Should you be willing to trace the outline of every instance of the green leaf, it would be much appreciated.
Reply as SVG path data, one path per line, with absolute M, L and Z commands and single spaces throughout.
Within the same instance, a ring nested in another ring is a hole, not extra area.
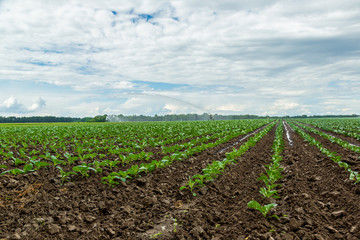
M 23 171 L 26 172 L 33 171 L 33 164 L 29 163 L 31 164 L 27 164 L 23 167 Z
M 261 211 L 262 209 L 262 207 L 257 201 L 253 200 L 249 202 L 247 203 L 249 204 L 247 204 L 249 208 L 251 208 Z

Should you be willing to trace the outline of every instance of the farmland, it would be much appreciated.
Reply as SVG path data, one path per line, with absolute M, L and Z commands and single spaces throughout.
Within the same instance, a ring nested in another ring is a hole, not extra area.
M 354 119 L 264 119 L 260 120 L 249 120 L 186 122 L 75 124 L 52 124 L 4 125 L 0 127 L 0 239 L 215 239 L 360 239 L 360 119 Z

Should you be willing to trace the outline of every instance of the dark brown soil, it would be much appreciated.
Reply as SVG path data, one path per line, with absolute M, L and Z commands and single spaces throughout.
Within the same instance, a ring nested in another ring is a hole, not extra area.
M 334 136 L 350 143 L 355 145 L 360 146 L 360 140 L 357 139 L 349 136 L 347 136 L 343 134 L 337 133 L 330 131 L 325 130 L 314 126 L 309 124 L 306 124 L 301 122 L 301 123 L 316 129 L 328 134 Z
M 281 219 L 265 218 L 258 212 L 247 208 L 247 203 L 254 199 L 264 204 L 268 202 L 260 197 L 259 189 L 263 184 L 256 180 L 264 170 L 263 165 L 270 163 L 275 128 L 240 158 L 238 164 L 233 165 L 213 182 L 197 191 L 198 196 L 194 197 L 187 191 L 180 192 L 179 187 L 185 183 L 188 177 L 200 172 L 209 163 L 215 160 L 223 160 L 226 152 L 218 153 L 223 149 L 235 143 L 239 138 L 181 162 L 174 162 L 172 166 L 157 170 L 145 176 L 111 188 L 101 183 L 101 173 L 60 186 L 58 172 L 55 168 L 41 169 L 37 172 L 19 176 L 4 176 L 0 178 L 0 239 L 148 239 L 152 238 L 165 239 L 360 239 L 360 188 L 347 179 L 349 174 L 317 150 L 314 146 L 310 146 L 297 135 L 291 132 L 293 147 L 286 144 L 283 156 L 284 176 L 281 182 L 279 205 L 272 214 L 277 214 Z
M 322 143 L 322 146 L 328 149 L 333 152 L 334 152 L 338 153 L 336 154 L 342 156 L 341 161 L 347 163 L 351 165 L 351 169 L 355 171 L 360 171 L 360 154 L 357 153 L 343 147 L 336 143 L 332 143 L 331 141 L 326 139 L 303 128 L 300 128 L 318 141 Z M 347 141 L 343 138 L 340 138 L 345 141 Z

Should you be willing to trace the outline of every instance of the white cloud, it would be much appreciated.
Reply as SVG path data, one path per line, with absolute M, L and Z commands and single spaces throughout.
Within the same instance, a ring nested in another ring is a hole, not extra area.
M 226 105 L 222 105 L 215 108 L 215 110 L 222 111 L 227 111 L 232 112 L 230 111 L 237 112 L 241 112 L 246 108 L 243 105 L 239 104 L 224 104 Z
M 37 102 L 33 103 L 28 109 L 30 111 L 36 111 L 40 109 L 45 107 L 46 105 L 46 101 L 41 98 L 39 98 Z
M 4 101 L 2 105 L 0 105 L 0 112 L 3 112 L 13 114 L 13 113 L 22 114 L 33 112 L 35 112 L 45 107 L 46 105 L 46 101 L 41 98 L 40 98 L 34 103 L 31 106 L 27 107 L 21 103 L 18 99 L 12 96 L 10 97 Z
M 3 107 L 1 108 L 0 109 L 5 110 L 12 112 L 21 112 L 25 110 L 24 106 L 15 98 L 13 97 L 9 97 L 11 98 L 6 99 L 3 104 Z
M 295 114 L 306 112 L 322 114 L 326 95 L 335 94 L 339 98 L 349 96 L 358 101 L 360 64 L 359 57 L 360 15 L 359 4 L 353 0 L 335 1 L 274 1 L 266 0 L 252 1 L 236 0 L 216 1 L 167 1 L 163 0 L 135 1 L 116 0 L 100 1 L 95 0 L 83 1 L 78 0 L 52 1 L 41 0 L 33 2 L 14 0 L 3 0 L 0 5 L 0 43 L 3 47 L 0 53 L 0 81 L 25 81 L 32 84 L 46 83 L 52 88 L 72 88 L 71 93 L 66 94 L 66 101 L 57 102 L 58 94 L 50 95 L 44 90 L 35 94 L 29 92 L 25 94 L 23 102 L 38 96 L 46 96 L 47 113 L 58 115 L 84 115 L 102 112 L 126 112 L 130 114 L 193 111 L 201 111 L 190 107 L 183 107 L 169 98 L 158 101 L 124 94 L 125 99 L 119 105 L 116 98 L 111 100 L 106 95 L 115 92 L 151 91 L 160 92 L 155 87 L 138 84 L 132 81 L 157 82 L 188 85 L 189 90 L 165 90 L 159 93 L 183 99 L 186 94 L 186 100 L 207 110 L 240 114 L 288 111 Z M 45 113 L 39 102 L 24 108 L 20 102 L 10 102 L 18 112 L 33 111 Z M 0 96 L 8 98 L 24 91 L 15 86 L 10 96 L 0 88 Z M 292 105 L 276 102 L 283 98 L 299 105 L 287 108 Z M 360 108 L 353 104 L 348 112 L 360 113 Z M 341 81 L 345 83 L 331 88 L 332 83 Z M 330 105 L 335 113 L 337 105 Z

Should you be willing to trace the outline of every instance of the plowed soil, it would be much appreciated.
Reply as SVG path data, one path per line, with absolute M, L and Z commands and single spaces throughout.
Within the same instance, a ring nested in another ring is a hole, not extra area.
M 285 145 L 282 164 L 284 168 L 279 195 L 278 206 L 271 214 L 276 214 L 281 218 L 264 218 L 259 212 L 247 208 L 247 203 L 254 198 L 263 204 L 270 203 L 260 197 L 259 188 L 263 186 L 257 179 L 264 171 L 263 165 L 270 163 L 275 132 L 275 128 L 240 158 L 237 164 L 229 167 L 222 175 L 202 189 L 197 190 L 197 196 L 193 197 L 189 191 L 179 191 L 179 187 L 185 183 L 188 177 L 200 172 L 210 162 L 224 159 L 225 155 L 221 150 L 237 142 L 241 137 L 180 162 L 174 162 L 172 166 L 162 169 L 158 169 L 147 175 L 111 188 L 100 181 L 106 173 L 94 175 L 61 185 L 55 169 L 51 168 L 20 176 L 4 176 L 0 178 L 0 239 L 214 239 L 360 239 L 360 187 L 347 179 L 349 174 L 312 146 L 303 141 L 297 134 L 289 132 L 294 145 L 289 146 L 284 133 Z M 238 147 L 241 142 L 233 146 Z

